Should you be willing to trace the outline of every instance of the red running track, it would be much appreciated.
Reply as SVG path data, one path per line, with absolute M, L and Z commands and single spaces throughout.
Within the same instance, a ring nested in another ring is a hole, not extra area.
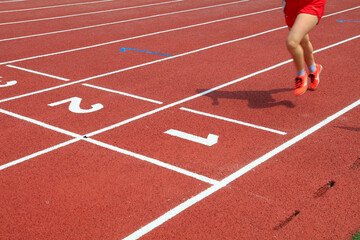
M 294 70 L 283 44 L 287 31 L 283 26 L 283 17 L 280 9 L 254 15 L 119 42 L 98 47 L 29 60 L 22 59 L 150 33 L 278 7 L 279 2 L 254 0 L 242 3 L 125 24 L 83 32 L 62 33 L 0 42 L 3 51 L 0 84 L 17 83 L 0 89 L 1 138 L 0 171 L 1 211 L 0 230 L 6 239 L 47 239 L 51 238 L 110 239 L 126 238 L 162 239 L 348 239 L 359 227 L 360 211 L 358 186 L 359 130 L 357 124 L 359 116 L 359 87 L 353 76 L 360 72 L 353 60 L 359 55 L 359 32 L 353 23 L 338 23 L 337 19 L 355 19 L 360 11 L 356 2 L 349 0 L 339 3 L 328 0 L 326 16 L 311 35 L 315 48 L 320 51 L 314 56 L 325 67 L 319 89 L 296 98 L 293 94 L 293 83 L 290 76 Z M 185 1 L 177 3 L 126 12 L 125 17 L 145 16 L 157 12 L 179 11 L 209 5 L 202 1 Z M 204 138 L 211 134 L 219 137 L 212 147 L 165 134 L 170 128 Z M 58 28 L 76 27 L 117 17 L 115 13 L 108 14 L 107 19 L 84 17 L 71 21 L 58 21 Z M 71 7 L 73 13 L 102 10 L 121 6 L 119 1 Z M 75 96 L 82 99 L 79 109 L 93 109 L 89 114 L 72 113 L 66 105 L 50 105 Z M 28 23 L 28 34 L 54 31 L 53 27 L 45 28 L 48 21 L 43 23 Z M 176 55 L 172 58 L 131 51 L 119 52 L 122 46 Z M 53 77 L 39 75 L 11 67 L 7 64 L 70 79 L 67 83 Z M 40 2 L 19 2 L 19 9 L 42 6 Z M 247 126 L 214 118 L 213 115 L 252 124 Z M 160 102 L 152 102 L 119 94 L 118 92 L 136 95 Z M 41 11 L 38 17 L 52 16 L 50 10 Z M 8 32 L 12 29 L 10 25 L 0 26 L 0 31 Z M 156 1 L 135 1 L 133 5 L 150 4 Z M 0 3 L 12 10 L 15 3 Z M 67 10 L 55 12 L 59 15 L 71 14 Z M 113 90 L 109 92 L 93 88 L 97 86 Z M 101 104 L 102 109 L 94 110 L 94 104 Z M 213 117 L 196 114 L 193 110 Z

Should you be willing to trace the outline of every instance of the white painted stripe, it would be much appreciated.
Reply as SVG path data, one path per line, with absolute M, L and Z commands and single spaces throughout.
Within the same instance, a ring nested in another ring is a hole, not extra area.
M 57 5 L 41 7 L 32 8 L 24 9 L 18 9 L 12 10 L 0 11 L 0 13 L 6 13 L 15 12 L 28 11 L 44 9 L 54 8 L 70 6 L 81 5 L 87 4 L 100 3 L 105 2 L 112 1 L 114 0 L 103 0 L 99 1 L 89 2 L 77 3 L 69 4 Z
M 216 115 L 203 112 L 187 108 L 183 107 L 182 107 L 179 109 L 186 111 L 201 115 L 209 117 L 226 121 L 242 125 L 270 132 L 282 135 L 286 135 L 286 133 L 281 131 L 275 130 L 270 128 L 264 127 L 258 125 L 252 124 L 245 122 L 232 119 Z
M 90 84 L 85 84 L 87 83 L 83 84 L 82 85 L 105 91 L 122 95 L 134 98 L 141 100 L 150 102 L 158 104 L 163 104 L 162 102 L 154 100 L 147 98 L 142 97 L 135 95 L 122 92 L 110 89 L 97 86 Z
M 188 12 L 195 11 L 223 6 L 249 1 L 247 0 L 243 0 L 235 2 L 222 4 L 221 4 L 204 7 L 185 10 L 160 14 L 137 18 L 125 20 L 114 22 L 103 24 L 94 25 L 86 27 L 71 29 L 72 31 L 75 30 L 87 29 L 90 28 L 104 26 L 121 23 L 141 20 L 171 15 Z M 133 8 L 145 7 L 158 5 L 162 4 L 166 4 L 183 1 L 184 0 L 173 0 L 173 1 L 146 5 L 133 7 L 116 9 L 110 10 L 101 11 L 89 13 L 78 14 L 63 16 L 54 17 L 38 19 L 20 21 L 12 22 L 8 22 L 0 23 L 0 27 L 2 25 L 7 25 L 23 23 L 37 22 L 40 21 L 51 20 L 64 18 L 75 17 L 85 15 L 95 14 L 114 11 L 118 11 Z
M 6 62 L 0 63 L 0 65 L 5 64 L 37 58 L 50 56 L 60 54 L 92 48 L 120 42 L 149 36 L 170 32 L 191 28 L 223 21 L 231 20 L 242 17 L 254 15 L 267 12 L 281 9 L 281 7 L 266 10 L 253 13 L 241 15 L 236 16 L 212 21 L 183 27 L 167 30 L 142 35 L 123 39 L 113 41 L 100 44 L 92 45 L 85 47 L 79 48 L 47 54 L 35 56 L 27 58 L 19 59 Z M 29 35 L 10 38 L 4 39 L 0 39 L 0 42 L 29 38 L 42 36 L 61 33 L 72 31 L 81 30 L 83 29 L 69 29 L 67 30 L 58 31 L 52 32 L 44 33 Z M 348 9 L 331 14 L 327 15 L 322 18 L 324 18 L 342 13 L 354 10 L 360 8 L 360 6 Z M 95 27 L 98 25 L 87 26 L 90 27 Z M 113 24 L 112 22 L 107 24 Z
M 273 9 L 271 10 L 267 10 L 255 13 L 252 13 L 233 17 L 224 19 L 217 20 L 209 22 L 192 25 L 163 31 L 132 37 L 113 41 L 89 46 L 70 50 L 60 52 L 51 54 L 47 54 L 38 56 L 39 57 L 50 56 L 55 54 L 59 54 L 91 48 L 116 43 L 123 41 L 135 39 L 144 37 L 151 36 L 168 32 L 171 32 L 188 28 L 195 27 L 212 23 L 234 19 L 236 18 L 248 16 L 265 12 L 275 10 Z M 42 36 L 55 34 L 73 31 L 82 30 L 84 29 L 82 28 L 73 28 L 75 29 L 70 29 L 58 31 L 44 33 L 22 36 L 3 39 L 0 39 L 0 42 L 29 38 Z M 100 26 L 105 26 L 119 23 L 123 23 L 121 22 L 112 22 L 110 23 L 103 24 Z M 84 28 L 86 29 L 88 28 L 99 27 L 99 25 L 91 25 Z M 7 63 L 14 62 L 12 61 L 11 61 Z M 274 8 L 277 9 L 281 9 L 279 8 Z M 27 59 L 23 59 L 23 60 L 27 60 L 28 58 Z M 19 60 L 14 60 L 17 61 Z
M 0 99 L 0 103 L 20 98 L 37 94 L 49 91 L 83 82 L 94 79 L 118 73 L 129 70 L 134 69 L 153 64 L 164 61 L 170 60 L 187 55 L 206 50 L 227 44 L 233 43 L 238 41 L 248 39 L 257 36 L 276 31 L 280 29 L 283 29 L 287 27 L 281 27 L 273 29 L 260 33 L 249 36 L 226 42 L 210 46 L 189 52 L 166 58 L 161 59 L 154 61 L 115 71 L 91 77 L 65 84 L 41 90 L 17 96 L 1 100 Z M 291 62 L 293 60 L 288 60 L 281 63 L 277 64 L 265 69 L 261 70 L 238 79 L 232 81 L 209 90 L 172 104 L 163 107 L 157 110 L 161 111 L 175 104 L 174 106 L 179 104 L 196 98 L 207 94 L 211 92 L 230 85 L 259 74 L 270 70 Z M 314 53 L 319 52 L 356 39 L 360 37 L 360 35 L 358 35 L 347 39 L 318 50 L 314 51 Z M 138 116 L 133 119 L 143 116 L 149 115 L 153 113 L 150 112 Z M 124 124 L 119 123 L 119 126 Z
M 130 235 L 122 239 L 123 240 L 134 240 L 138 239 L 169 220 L 185 210 L 209 196 L 217 191 L 223 187 L 221 184 L 217 184 L 213 186 L 212 186 L 204 191 L 193 197 L 184 202 L 167 212 L 163 215 L 148 224 L 136 231 Z
M 332 14 L 328 14 L 322 17 L 323 18 L 325 18 L 336 15 L 350 11 L 360 8 L 360 6 L 356 6 L 358 7 L 352 7 L 354 8 L 347 9 L 333 13 Z
M 45 128 L 67 135 L 73 137 L 78 138 L 82 138 L 83 136 L 66 130 L 50 125 L 40 121 L 23 116 L 20 115 L 3 109 L 0 109 L 0 113 L 2 113 L 19 119 L 32 123 Z
M 219 183 L 218 181 L 189 171 L 169 164 L 160 161 L 153 158 L 147 157 L 140 154 L 134 153 L 130 151 L 105 143 L 89 138 L 83 138 L 84 141 L 90 142 L 96 145 L 124 154 L 153 164 L 162 167 L 182 174 L 196 179 L 213 185 Z
M 236 172 L 227 177 L 221 181 L 225 185 L 226 185 L 243 175 L 257 166 L 263 163 L 268 160 L 272 157 L 288 148 L 306 137 L 315 132 L 329 123 L 338 118 L 347 112 L 351 110 L 360 105 L 360 99 L 336 113 L 328 117 L 324 120 L 315 125 L 307 130 L 288 141 L 276 148 L 261 157 L 250 163 Z
M 69 145 L 78 141 L 82 139 L 76 138 L 65 142 L 51 147 L 37 152 L 22 158 L 10 162 L 0 166 L 0 171 L 10 167 L 14 166 L 18 164 L 39 156 L 55 150 L 65 146 Z
M 222 180 L 217 184 L 209 188 L 172 209 L 163 215 L 141 228 L 122 240 L 134 240 L 138 239 L 169 220 L 180 213 L 214 193 L 221 189 L 228 184 L 237 179 L 246 173 L 268 160 L 272 157 L 288 148 L 303 139 L 337 118 L 342 115 L 354 108 L 360 105 L 360 100 L 359 100 L 352 104 L 309 129 L 297 136 L 276 148 L 242 168 L 241 169 Z
M 23 61 L 46 57 L 73 52 L 83 50 L 99 47 L 124 41 L 131 40 L 144 37 L 151 36 L 164 33 L 171 32 L 204 25 L 233 19 L 247 16 L 254 15 L 267 12 L 281 9 L 281 7 L 277 7 L 279 8 L 275 8 L 243 15 L 222 19 L 212 21 L 193 25 L 177 28 L 158 32 L 147 34 L 129 38 L 117 40 L 100 44 L 92 45 L 84 47 L 67 50 L 58 52 L 40 55 L 19 59 L 2 62 L 0 64 L 1 65 Z M 360 6 L 348 9 L 338 12 L 331 14 L 331 16 L 345 12 L 354 10 L 360 8 Z M 2 41 L 13 40 L 21 38 L 23 38 L 35 36 L 41 36 L 39 35 L 29 35 L 31 36 L 26 36 L 17 38 L 7 39 L 0 39 L 0 43 Z M 283 27 L 272 29 L 275 30 L 280 30 L 288 27 L 284 26 Z M 322 18 L 328 17 L 330 15 L 327 15 Z M 263 32 L 268 34 L 268 31 Z
M 69 79 L 64 78 L 48 74 L 32 70 L 16 66 L 10 65 L 5 65 L 8 67 L 24 71 L 29 72 L 31 73 L 40 75 L 45 76 L 56 79 L 64 81 L 69 81 Z
M 112 129 L 128 123 L 164 110 L 172 107 L 178 105 L 205 95 L 212 92 L 231 85 L 247 79 L 260 74 L 266 72 L 284 65 L 288 63 L 292 62 L 292 59 L 277 64 L 272 66 L 245 76 L 218 86 L 203 92 L 189 97 L 162 107 L 139 115 L 129 119 L 123 121 L 108 127 L 101 129 L 89 134 L 89 136 L 92 136 Z M 357 36 L 344 40 L 335 44 L 333 44 L 324 48 L 316 50 L 314 53 L 320 52 L 322 51 L 339 45 L 358 38 L 360 37 L 360 35 L 357 35 Z M 174 57 L 170 58 L 167 59 L 173 59 Z M 0 99 L 0 103 L 2 102 Z
M 26 1 L 24 0 L 12 0 L 10 1 L 0 1 L 0 3 L 6 3 L 19 2 Z
M 149 65 L 168 60 L 187 55 L 198 52 L 216 47 L 227 44 L 257 36 L 275 31 L 280 29 L 284 29 L 286 27 L 280 27 L 282 28 L 278 28 L 270 30 L 257 34 L 246 37 L 228 42 L 214 45 L 204 48 L 196 50 L 182 54 L 157 60 L 150 62 L 134 66 L 103 74 L 84 79 L 61 85 L 33 92 L 1 100 L 0 99 L 0 103 L 20 98 L 37 94 L 45 92 L 72 85 L 83 82 L 113 74 L 118 73 L 129 70 L 138 68 Z M 2 65 L 1 62 L 0 65 Z
M 156 165 L 185 175 L 199 180 L 213 185 L 218 183 L 218 181 L 207 177 L 202 175 L 197 174 L 181 168 L 168 164 L 152 158 L 123 149 L 92 139 L 88 138 L 88 134 L 86 139 L 84 136 L 47 124 L 24 116 L 1 109 L 0 108 L 0 112 L 13 117 L 32 123 L 45 128 L 51 130 L 70 136 L 76 138 L 69 141 L 27 156 L 17 160 L 11 162 L 4 165 L 0 166 L 0 170 L 10 167 L 33 158 L 40 155 L 54 150 L 60 147 L 65 146 L 78 141 L 79 140 L 83 140 L 105 148 L 139 159 Z
M 147 34 L 131 37 L 123 39 L 116 40 L 99 44 L 73 49 L 63 51 L 47 54 L 35 56 L 27 58 L 19 59 L 1 63 L 0 64 L 1 65 L 15 62 L 27 60 L 44 57 L 67 53 L 77 51 L 89 49 L 112 44 L 117 43 L 124 41 L 132 40 L 155 35 L 182 30 L 211 24 L 235 19 L 264 13 L 281 9 L 281 7 L 277 7 L 279 8 L 274 8 L 257 12 L 250 13 L 222 19 L 215 20 L 207 22 L 176 28 Z M 13 40 L 17 40 L 27 38 L 42 36 L 46 35 L 59 33 L 59 31 L 55 32 L 53 32 L 38 34 L 23 36 L 4 39 L 0 39 L 0 42 Z

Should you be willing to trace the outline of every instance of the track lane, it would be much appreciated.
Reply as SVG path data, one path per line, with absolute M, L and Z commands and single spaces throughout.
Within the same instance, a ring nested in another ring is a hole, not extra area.
M 194 12 L 199 12 L 221 7 L 235 6 L 248 0 L 235 0 L 224 2 L 213 2 L 212 4 L 208 4 L 201 2 L 187 2 L 180 0 L 169 0 L 158 2 L 146 3 L 138 5 L 131 4 L 110 8 L 106 10 L 92 11 L 84 11 L 83 13 L 40 18 L 35 18 L 32 14 L 32 18 L 27 20 L 10 22 L 4 22 L 0 23 L 0 30 L 4 33 L 5 39 L 18 37 L 26 35 L 31 35 L 49 32 L 69 32 L 89 29 L 93 31 L 104 26 L 114 26 L 128 22 L 138 22 L 145 19 L 153 19 Z
M 285 215 L 281 215 L 281 216 L 280 215 L 278 219 L 280 220 L 282 219 L 280 218 L 285 216 L 286 217 Z M 291 72 L 291 70 L 287 71 L 290 72 Z
M 341 81 L 342 85 L 337 88 L 333 88 L 339 83 L 339 79 L 349 79 L 353 73 L 357 71 L 356 65 L 343 66 L 344 72 L 331 71 L 336 68 L 336 63 L 331 60 L 331 56 L 336 57 L 339 51 L 343 53 L 343 60 L 357 55 L 356 47 L 360 39 L 315 54 L 315 57 L 322 55 L 327 56 L 329 60 L 323 62 L 330 73 L 322 72 L 323 86 L 314 92 L 310 91 L 300 98 L 296 98 L 293 93 L 293 82 L 286 78 L 277 78 L 285 72 L 291 72 L 293 66 L 289 63 L 274 69 L 257 75 L 240 83 L 234 84 L 212 92 L 206 96 L 199 97 L 162 108 L 150 112 L 119 123 L 90 134 L 99 140 L 170 163 L 217 179 L 221 179 L 265 153 L 302 132 L 331 115 L 336 111 L 358 99 L 360 90 L 354 81 Z M 183 106 L 200 111 L 284 131 L 288 134 L 282 136 L 224 122 L 219 120 L 184 112 L 178 109 Z M 168 137 L 163 133 L 170 129 L 174 129 L 204 137 L 211 133 L 219 136 L 219 142 L 216 146 L 209 148 L 185 141 L 181 139 Z M 119 142 L 114 139 L 119 135 L 128 137 Z M 347 93 L 345 98 L 339 91 Z M 213 104 L 215 98 L 219 104 Z M 198 159 L 206 159 L 206 164 L 202 161 Z M 160 149 L 160 151 L 153 151 L 153 149 Z M 341 62 L 341 58 L 336 58 Z M 156 143 L 152 139 L 157 139 Z
M 0 165 L 2 165 L 17 159 L 31 154 L 37 151 L 56 145 L 65 141 L 71 139 L 71 137 L 56 133 L 52 131 L 38 126 L 34 126 L 33 124 L 19 120 L 4 114 L 0 113 L 1 136 L 0 141 L 1 146 L 2 146 L 0 154 Z
M 3 237 L 10 238 L 46 239 L 56 236 L 60 238 L 71 238 L 75 236 L 86 239 L 114 239 L 123 237 L 152 219 L 154 214 L 160 214 L 179 204 L 185 198 L 189 198 L 208 187 L 209 185 L 141 161 L 135 161 L 131 158 L 85 142 L 81 141 L 38 157 L 21 165 L 1 171 L 0 187 L 2 194 L 0 201 L 3 206 L 0 213 L 6 217 L 0 219 L 0 228 Z
M 112 75 L 107 75 L 102 78 L 90 80 L 91 83 L 105 87 L 119 89 L 136 94 L 141 94 L 150 98 L 155 96 L 165 102 L 173 102 L 188 96 L 198 93 L 201 89 L 206 90 L 232 80 L 243 77 L 265 68 L 289 59 L 289 55 L 283 43 L 287 33 L 286 29 L 282 29 L 262 35 L 240 41 L 227 44 L 191 54 L 185 54 L 180 57 L 170 58 L 157 63 L 126 71 L 121 71 L 117 74 Z M 334 25 L 331 23 L 336 20 L 335 16 L 323 19 L 323 30 L 315 29 L 313 36 L 315 48 L 320 49 L 327 46 L 350 37 L 357 36 L 352 26 Z M 335 31 L 339 31 L 342 35 L 336 35 L 332 34 Z M 289 67 L 289 78 L 292 78 L 291 74 L 293 71 Z M 331 27 L 326 28 L 326 23 L 330 23 Z M 188 67 L 190 61 L 196 63 Z M 292 88 L 294 87 L 290 79 L 291 85 L 286 85 Z M 125 79 L 127 81 L 119 81 L 118 78 Z M 269 54 L 263 55 L 266 50 Z M 262 65 L 258 64 L 261 58 Z M 180 84 L 178 79 L 182 79 Z M 177 83 L 173 85 L 167 83 Z M 198 73 L 194 76 L 194 72 Z M 204 84 L 205 79 L 207 83 Z
M 113 64 L 117 65 L 119 62 L 119 56 L 124 57 L 124 54 L 120 54 L 118 51 L 114 51 L 110 46 L 108 47 L 105 46 L 104 49 L 102 48 L 105 52 L 98 53 L 100 49 L 97 49 L 92 52 L 86 51 L 87 55 L 85 58 L 81 55 L 73 54 L 79 59 L 74 59 L 74 61 L 79 62 L 83 61 L 85 59 L 91 59 L 92 61 L 84 63 L 84 70 L 88 70 L 85 64 L 93 64 L 93 68 L 92 66 L 91 69 L 98 69 L 100 65 L 108 67 L 106 70 L 109 70 L 109 67 Z M 61 69 L 58 65 L 62 62 L 65 63 L 69 63 L 72 61 L 60 61 L 61 55 L 60 58 L 55 57 L 55 58 L 49 60 L 49 61 L 45 68 L 41 71 L 52 73 L 55 75 L 63 74 L 58 71 L 64 68 L 69 69 L 69 72 L 73 72 L 79 75 L 79 71 L 82 68 L 77 68 L 76 71 L 72 70 L 70 65 L 64 65 Z M 135 56 L 140 56 L 137 58 L 130 58 L 130 61 L 138 61 L 146 56 L 150 60 L 154 59 L 159 58 L 159 56 L 147 54 L 147 55 L 136 53 Z M 160 36 L 154 36 L 149 38 L 136 40 L 130 42 L 138 42 L 142 45 L 144 41 L 150 43 L 154 40 L 155 41 L 161 41 Z M 35 63 L 38 67 L 42 61 L 42 59 L 37 60 L 32 60 L 28 65 L 23 62 L 23 67 L 27 67 L 31 69 Z M 168 40 L 172 40 L 171 42 L 178 43 L 177 33 L 173 32 L 175 33 L 169 35 L 174 37 Z M 347 25 L 348 28 L 344 28 L 332 29 L 337 31 L 344 32 L 348 29 L 349 30 L 349 25 Z M 53 71 L 54 67 L 53 63 L 54 61 L 58 63 L 56 66 L 56 72 Z M 127 67 L 131 63 L 135 64 L 134 62 L 124 61 Z M 195 33 L 193 29 L 189 30 L 185 30 L 190 34 Z M 106 65 L 104 65 L 102 59 L 109 61 Z M 106 53 L 111 54 L 111 56 L 105 57 Z M 100 59 L 98 58 L 94 58 L 94 55 L 98 57 L 104 57 Z M 189 47 L 194 48 L 193 44 L 190 46 L 186 46 Z M 96 62 L 96 59 L 99 59 L 100 62 Z M 204 39 L 205 41 L 209 41 L 209 39 Z M 165 45 L 168 43 L 163 41 Z M 204 43 L 200 42 L 201 46 Z M 142 47 L 146 49 L 146 46 Z M 111 61 L 115 61 L 112 63 L 111 65 Z M 198 39 L 202 42 L 203 40 Z M 334 16 L 329 18 L 334 18 Z M 221 25 L 225 23 L 221 23 Z M 175 44 L 171 46 L 175 46 Z
M 140 239 L 167 239 L 175 237 L 179 239 L 195 238 L 200 239 L 231 239 L 236 238 L 269 239 L 275 236 L 279 239 L 287 239 L 291 238 L 302 239 L 349 239 L 353 232 L 357 231 L 359 214 L 359 192 L 357 187 L 359 171 L 350 168 L 358 156 L 356 151 L 360 145 L 358 131 L 345 128 L 353 125 L 360 113 L 358 106 L 300 142 L 280 153 L 258 167 L 202 201 L 158 228 Z M 320 196 L 314 197 L 321 187 L 334 179 L 335 185 Z M 300 214 L 287 223 L 283 222 L 298 209 Z M 199 219 L 207 219 L 208 221 L 199 221 Z M 275 229 L 283 223 L 281 228 Z

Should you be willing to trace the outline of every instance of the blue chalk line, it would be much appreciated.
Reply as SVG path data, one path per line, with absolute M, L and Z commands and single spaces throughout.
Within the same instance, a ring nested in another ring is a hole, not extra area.
M 173 55 L 171 55 L 159 53 L 152 52 L 143 50 L 136 49 L 123 47 L 120 51 L 123 52 L 125 52 L 126 49 L 129 50 L 137 51 L 142 52 L 154 54 L 166 56 L 171 57 L 173 57 Z
M 337 21 L 342 23 L 343 22 L 359 22 L 360 24 L 360 21 L 344 20 L 337 20 Z

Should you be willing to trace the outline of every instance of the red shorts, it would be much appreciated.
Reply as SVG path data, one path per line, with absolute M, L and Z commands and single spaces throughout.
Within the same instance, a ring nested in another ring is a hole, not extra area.
M 291 28 L 293 25 L 295 21 L 298 14 L 303 13 L 314 15 L 318 17 L 318 22 L 320 22 L 320 20 L 324 13 L 324 9 L 326 1 L 327 0 L 283 0 L 283 8 L 285 16 L 286 24 Z

